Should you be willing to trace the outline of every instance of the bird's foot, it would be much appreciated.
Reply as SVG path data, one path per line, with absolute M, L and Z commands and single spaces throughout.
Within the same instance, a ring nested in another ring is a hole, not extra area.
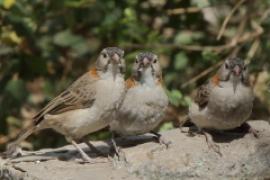
M 103 163 L 107 163 L 110 161 L 108 159 L 104 160 L 105 159 L 99 160 L 101 159 L 93 159 L 88 156 L 86 157 L 81 156 L 83 157 L 80 159 L 74 161 L 76 161 L 81 164 L 92 164 Z
M 244 123 L 239 127 L 235 129 L 239 131 L 239 129 L 241 133 L 247 133 L 252 134 L 255 138 L 259 138 L 259 131 L 253 128 L 246 122 Z
M 167 150 L 169 148 L 172 143 L 172 142 L 166 139 L 160 134 L 155 132 L 150 132 L 155 135 L 154 136 L 154 137 L 156 141 L 160 144 L 165 146 Z
M 72 144 L 77 150 L 80 154 L 82 159 L 83 160 L 79 162 L 82 163 L 89 163 L 93 164 L 98 163 L 105 163 L 109 161 L 100 161 L 94 160 L 87 155 L 81 148 L 73 139 L 71 142 Z
M 192 137 L 196 136 L 196 134 L 200 133 L 199 129 L 195 126 L 191 126 L 187 128 L 189 129 L 187 130 L 181 129 L 179 130 L 183 133 L 186 133 L 188 135 L 186 136 Z
M 114 153 L 115 156 L 114 157 L 117 157 L 118 162 L 119 161 L 128 162 L 124 151 L 118 146 L 117 145 L 113 137 L 112 139 L 112 146 Z M 114 159 L 116 158 L 114 158 L 112 158 Z
M 172 142 L 166 139 L 162 136 L 161 135 L 158 139 L 159 144 L 164 145 L 165 145 L 166 149 L 168 149 L 172 143 Z
M 249 133 L 251 133 L 255 138 L 259 138 L 260 137 L 259 132 L 259 131 L 251 127 L 250 126 Z
M 124 151 L 119 147 L 117 147 L 117 150 L 115 152 L 116 158 L 117 156 L 118 161 L 127 162 L 128 162 Z
M 202 131 L 202 134 L 205 136 L 207 144 L 209 149 L 211 149 L 215 152 L 220 156 L 222 156 L 222 154 L 220 150 L 220 148 L 217 144 L 213 142 L 212 136 L 208 133 L 204 131 Z
M 14 158 L 19 157 L 24 155 L 24 152 L 23 154 L 22 150 L 17 144 L 13 143 L 9 143 L 7 146 L 7 149 L 5 153 L 5 157 L 8 158 Z

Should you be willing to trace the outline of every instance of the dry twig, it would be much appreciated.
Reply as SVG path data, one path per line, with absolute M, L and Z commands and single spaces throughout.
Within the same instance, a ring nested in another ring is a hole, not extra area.
M 197 7 L 189 7 L 187 8 L 179 8 L 167 10 L 167 14 L 170 15 L 176 15 L 188 13 L 197 13 L 202 11 L 202 9 Z
M 218 67 L 223 63 L 223 61 L 219 61 L 219 62 L 208 68 L 197 75 L 185 83 L 184 82 L 181 86 L 181 88 L 184 88 L 200 79 L 208 74 Z
M 230 13 L 228 15 L 223 22 L 222 26 L 218 34 L 217 39 L 218 40 L 220 39 L 224 32 L 228 23 L 232 16 L 235 12 L 242 4 L 242 2 L 243 4 L 245 0 L 240 0 L 234 7 Z

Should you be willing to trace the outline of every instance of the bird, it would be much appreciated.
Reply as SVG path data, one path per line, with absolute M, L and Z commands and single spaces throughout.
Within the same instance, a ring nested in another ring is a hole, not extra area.
M 51 128 L 65 136 L 67 141 L 71 143 L 77 150 L 80 154 L 84 162 L 94 162 L 79 146 L 77 142 L 82 140 L 93 150 L 98 150 L 88 141 L 86 141 L 85 136 L 89 134 L 97 131 L 109 125 L 117 109 L 120 105 L 124 97 L 125 91 L 125 83 L 124 76 L 125 68 L 124 51 L 117 47 L 107 47 L 102 50 L 97 58 L 95 66 L 76 80 L 65 90 L 53 99 L 39 112 L 34 116 L 31 125 L 19 134 L 18 138 L 14 141 L 8 144 L 6 154 L 10 158 L 19 156 L 21 151 L 19 145 L 21 142 L 34 132 L 42 130 L 47 128 Z
M 205 130 L 215 130 L 220 131 L 231 130 L 243 126 L 247 126 L 246 122 L 252 112 L 254 96 L 251 86 L 249 82 L 249 78 L 248 65 L 244 63 L 243 59 L 236 57 L 228 57 L 225 61 L 221 66 L 217 72 L 209 81 L 198 88 L 196 96 L 193 101 L 189 108 L 188 116 L 192 123 L 194 123 L 198 129 L 200 131 L 205 135 L 208 145 L 220 154 L 221 154 L 218 146 L 210 141 L 209 137 Z
M 151 52 L 142 52 L 138 54 L 137 53 L 135 62 L 133 64 L 131 77 L 126 80 L 126 93 L 123 101 L 119 109 L 116 114 L 116 118 L 110 123 L 110 129 L 113 135 L 128 136 L 141 135 L 147 133 L 152 133 L 157 140 L 161 143 L 168 145 L 169 142 L 166 142 L 162 139 L 160 134 L 154 131 L 164 118 L 165 112 L 169 102 L 162 81 L 162 70 L 160 65 L 159 60 L 157 55 Z M 118 148 L 114 140 L 113 143 L 116 153 Z

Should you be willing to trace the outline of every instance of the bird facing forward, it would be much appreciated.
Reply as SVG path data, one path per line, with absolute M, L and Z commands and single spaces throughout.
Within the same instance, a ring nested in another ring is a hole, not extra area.
M 207 129 L 222 130 L 230 130 L 239 127 L 245 123 L 249 117 L 252 111 L 254 97 L 253 94 L 252 89 L 249 84 L 249 77 L 247 65 L 245 65 L 243 60 L 239 58 L 228 58 L 220 68 L 215 76 L 213 76 L 207 84 L 203 85 L 198 89 L 197 94 L 195 98 L 195 102 L 190 105 L 189 112 L 189 117 L 192 122 L 201 130 Z
M 124 51 L 117 47 L 109 47 L 102 50 L 98 57 L 95 67 L 91 69 L 73 83 L 64 91 L 50 102 L 37 114 L 33 118 L 33 122 L 31 126 L 21 133 L 15 141 L 9 144 L 8 144 L 6 153 L 8 157 L 12 157 L 17 156 L 20 150 L 18 146 L 21 142 L 34 132 L 42 129 L 51 128 L 65 136 L 67 140 L 74 145 L 81 155 L 84 161 L 91 162 L 91 158 L 80 148 L 76 142 L 83 139 L 87 135 L 108 126 L 121 102 L 122 102 L 125 92 L 125 85 L 123 73 L 125 69 Z M 92 149 L 96 150 L 92 144 L 85 140 L 83 141 Z
M 162 82 L 162 72 L 159 61 L 157 55 L 150 52 L 144 52 L 137 55 L 132 69 L 133 73 L 132 77 L 126 80 L 126 87 L 127 91 L 125 97 L 121 106 L 117 112 L 115 120 L 112 121 L 110 125 L 110 130 L 115 133 L 122 136 L 139 135 L 151 132 L 160 140 L 160 135 L 153 131 L 161 122 L 163 120 L 165 111 L 168 105 L 168 98 L 163 87 Z

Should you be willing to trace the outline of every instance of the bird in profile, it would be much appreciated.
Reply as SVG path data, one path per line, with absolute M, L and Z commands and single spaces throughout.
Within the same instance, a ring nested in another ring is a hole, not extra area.
M 225 60 L 225 61 L 216 74 L 212 77 L 208 83 L 203 85 L 198 89 L 197 94 L 193 102 L 189 108 L 189 113 L 188 115 L 190 119 L 198 128 L 201 131 L 205 134 L 208 145 L 212 148 L 217 152 L 220 153 L 219 148 L 217 145 L 210 141 L 210 136 L 203 130 L 208 129 L 217 130 L 221 131 L 225 130 L 229 130 L 240 127 L 245 127 L 249 126 L 246 122 L 250 115 L 252 111 L 254 98 L 252 88 L 250 87 L 249 78 L 248 68 L 242 59 L 236 57 L 232 57 Z M 256 137 L 256 134 L 250 126 L 249 130 L 253 132 Z
M 165 112 L 168 105 L 168 98 L 163 87 L 162 82 L 162 72 L 158 57 L 156 54 L 149 52 L 142 52 L 136 56 L 136 59 L 133 65 L 132 72 L 132 77 L 126 80 L 126 94 L 124 99 L 119 109 L 116 114 L 116 118 L 110 123 L 110 130 L 115 134 L 122 136 L 140 135 L 151 132 L 150 133 L 154 134 L 158 141 L 167 145 L 169 143 L 163 140 L 160 134 L 154 132 L 155 128 L 160 124 L 164 117 Z M 116 149 L 117 149 L 115 141 L 113 143 Z
M 65 136 L 68 142 L 70 142 L 78 151 L 85 162 L 94 162 L 81 148 L 77 143 L 79 141 L 83 141 L 93 150 L 98 151 L 90 142 L 85 139 L 85 136 L 89 134 L 97 131 L 109 125 L 114 116 L 115 113 L 122 101 L 125 93 L 125 89 L 124 72 L 125 68 L 124 51 L 117 47 L 107 47 L 101 51 L 98 57 L 94 68 L 92 68 L 74 82 L 65 90 L 51 101 L 38 113 L 34 117 L 31 125 L 19 135 L 15 141 L 8 144 L 6 153 L 7 157 L 17 157 L 21 152 L 19 145 L 21 142 L 34 132 L 47 128 L 51 128 Z

